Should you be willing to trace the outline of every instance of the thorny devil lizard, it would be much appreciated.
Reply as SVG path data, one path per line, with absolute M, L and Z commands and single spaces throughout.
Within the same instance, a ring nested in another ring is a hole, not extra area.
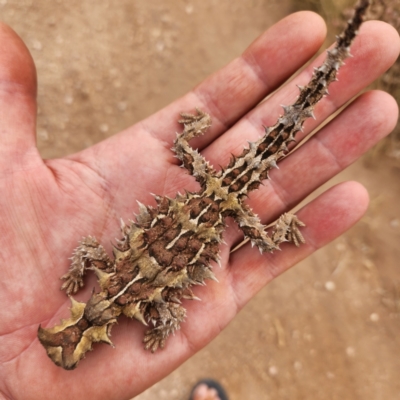
M 52 328 L 39 327 L 38 338 L 55 364 L 66 369 L 74 369 L 95 341 L 112 344 L 109 338 L 111 329 L 121 314 L 134 318 L 151 327 L 144 336 L 145 348 L 153 352 L 164 347 L 167 337 L 178 329 L 187 314 L 181 303 L 181 299 L 196 299 L 190 286 L 204 284 L 204 279 L 215 279 L 210 264 L 211 260 L 219 262 L 219 246 L 225 225 L 224 218 L 230 216 L 236 221 L 245 236 L 263 252 L 273 252 L 284 242 L 293 242 L 296 246 L 305 241 L 298 228 L 305 225 L 293 214 L 284 214 L 276 222 L 269 237 L 265 226 L 243 201 L 248 193 L 258 188 L 262 181 L 268 178 L 268 173 L 288 153 L 288 145 L 295 140 L 295 134 L 302 129 L 305 120 L 313 115 L 314 106 L 328 93 L 328 85 L 335 80 L 339 69 L 350 54 L 350 46 L 357 33 L 369 4 L 369 0 L 361 0 L 356 7 L 354 15 L 341 35 L 337 37 L 336 46 L 328 52 L 325 62 L 315 70 L 309 84 L 300 88 L 300 93 L 293 105 L 283 106 L 284 113 L 273 126 L 265 128 L 265 135 L 258 141 L 250 144 L 238 157 L 233 156 L 228 166 L 218 172 L 195 150 L 188 146 L 188 141 L 197 136 L 204 134 L 211 124 L 211 117 L 199 109 L 195 115 L 182 113 L 180 122 L 184 128 L 175 141 L 173 150 L 186 168 L 202 187 L 197 193 L 188 193 L 171 198 L 156 196 L 157 208 L 147 207 L 139 203 L 140 209 L 135 221 L 126 225 L 122 223 L 122 237 L 113 251 L 114 261 L 109 257 L 103 247 L 92 237 L 84 238 L 74 252 L 70 269 L 62 278 L 65 282 L 62 286 L 70 296 L 83 286 L 83 276 L 86 270 L 93 270 L 98 278 L 101 291 L 93 293 L 87 304 L 76 301 L 71 297 L 71 316 Z

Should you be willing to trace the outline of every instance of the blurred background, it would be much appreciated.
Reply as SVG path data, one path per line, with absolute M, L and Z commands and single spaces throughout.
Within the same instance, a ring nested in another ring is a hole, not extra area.
M 338 182 L 350 179 L 362 182 L 369 190 L 372 201 L 367 215 L 346 234 L 273 282 L 256 296 L 220 336 L 172 374 L 136 398 L 140 400 L 161 399 L 176 400 L 187 399 L 192 385 L 200 378 L 211 377 L 219 380 L 229 391 L 231 400 L 279 399 L 298 400 L 310 399 L 355 400 L 400 399 L 400 267 L 399 263 L 400 215 L 400 162 L 399 129 L 362 159 L 326 185 L 324 189 Z M 348 16 L 351 0 L 300 1 L 288 0 L 169 0 L 161 2 L 154 0 L 52 0 L 0 0 L 0 17 L 22 37 L 33 55 L 37 68 L 39 86 L 38 145 L 44 158 L 62 157 L 98 142 L 144 118 L 185 93 L 207 76 L 237 56 L 262 32 L 285 15 L 301 9 L 311 9 L 323 15 L 329 26 L 329 42 L 340 29 Z M 399 26 L 399 1 L 377 0 L 372 14 Z M 398 87 L 399 73 L 396 67 L 374 85 L 391 91 L 399 98 Z

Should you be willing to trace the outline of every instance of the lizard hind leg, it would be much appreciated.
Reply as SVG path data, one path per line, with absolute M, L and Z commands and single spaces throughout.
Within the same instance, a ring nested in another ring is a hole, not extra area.
M 113 265 L 103 246 L 99 244 L 97 240 L 93 237 L 89 236 L 80 241 L 71 258 L 71 265 L 69 271 L 60 278 L 65 282 L 61 285 L 61 290 L 65 290 L 68 295 L 76 293 L 80 288 L 84 286 L 83 277 L 87 269 L 92 267 L 96 267 L 106 272 L 111 272 Z
M 146 332 L 143 340 L 145 349 L 149 350 L 153 353 L 160 348 L 164 348 L 165 342 L 169 335 L 175 333 L 176 330 L 180 329 L 180 323 L 185 319 L 186 311 L 183 307 L 178 304 L 171 302 L 164 303 L 155 303 L 148 309 L 148 317 L 155 327 Z
M 257 246 L 261 252 L 272 252 L 279 249 L 279 245 L 284 242 L 289 242 L 293 243 L 297 246 L 305 242 L 299 228 L 305 226 L 294 214 L 286 213 L 281 216 L 275 223 L 273 226 L 271 236 L 269 236 L 266 230 L 266 226 L 262 224 L 257 215 L 254 214 L 248 207 L 241 205 L 237 205 L 233 216 L 246 238 L 250 239 L 252 244 Z

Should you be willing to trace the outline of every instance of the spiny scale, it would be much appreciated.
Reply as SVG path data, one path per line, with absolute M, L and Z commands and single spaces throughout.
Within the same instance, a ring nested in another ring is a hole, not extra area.
M 283 106 L 283 114 L 272 127 L 265 128 L 266 134 L 259 141 L 252 143 L 237 157 L 233 156 L 228 166 L 217 173 L 197 151 L 189 147 L 188 140 L 203 134 L 212 125 L 210 116 L 198 109 L 196 115 L 182 113 L 180 122 L 184 127 L 183 132 L 177 135 L 173 150 L 184 166 L 200 184 L 201 188 L 197 193 L 178 194 L 175 199 L 155 195 L 156 207 L 147 207 L 140 203 L 136 222 L 121 223 L 122 238 L 118 240 L 111 259 L 94 237 L 84 238 L 74 252 L 70 269 L 62 278 L 65 282 L 62 286 L 69 296 L 83 286 L 83 277 L 87 268 L 95 271 L 102 291 L 93 294 L 86 304 L 72 300 L 71 316 L 53 328 L 39 328 L 38 337 L 54 363 L 66 369 L 74 369 L 95 341 L 112 344 L 109 338 L 111 328 L 121 314 L 134 318 L 150 327 L 144 338 L 145 348 L 153 352 L 163 347 L 168 336 L 179 328 L 186 315 L 186 311 L 181 304 L 183 299 L 198 299 L 191 290 L 192 285 L 203 285 L 206 279 L 216 279 L 210 265 L 211 261 L 219 262 L 219 249 L 226 215 L 234 218 L 246 238 L 262 252 L 276 250 L 282 242 L 292 242 L 297 246 L 305 242 L 298 228 L 305 225 L 293 214 L 285 214 L 280 217 L 269 235 L 259 219 L 243 201 L 250 191 L 257 189 L 272 168 L 277 168 L 277 162 L 287 154 L 289 144 L 294 141 L 296 133 L 302 129 L 305 120 L 313 116 L 314 107 L 322 97 L 328 94 L 328 85 L 335 80 L 338 70 L 349 53 L 349 47 L 356 35 L 369 2 L 362 0 L 356 9 L 355 14 L 345 30 L 337 39 L 336 47 L 330 51 L 323 65 L 316 69 L 309 84 L 300 88 L 300 95 L 293 105 Z

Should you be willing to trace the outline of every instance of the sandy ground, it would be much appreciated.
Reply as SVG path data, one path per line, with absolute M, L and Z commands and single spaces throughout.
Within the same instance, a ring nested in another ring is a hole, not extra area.
M 220 380 L 227 387 L 232 400 L 255 399 L 400 400 L 400 285 L 399 262 L 400 216 L 398 202 L 400 195 L 399 170 L 378 158 L 369 157 L 347 169 L 335 182 L 351 179 L 360 181 L 368 188 L 372 202 L 366 217 L 344 236 L 276 280 L 258 294 L 218 338 L 168 377 L 139 396 L 138 400 L 161 399 L 177 400 L 187 399 L 190 388 L 199 378 L 210 376 Z M 289 1 L 246 0 L 168 1 L 164 2 L 123 0 L 117 2 L 88 0 L 0 0 L 0 17 L 22 36 L 32 53 L 38 69 L 39 91 L 38 145 L 44 158 L 59 157 L 87 147 L 138 121 L 184 93 L 204 78 L 239 54 L 257 35 L 290 10 Z

